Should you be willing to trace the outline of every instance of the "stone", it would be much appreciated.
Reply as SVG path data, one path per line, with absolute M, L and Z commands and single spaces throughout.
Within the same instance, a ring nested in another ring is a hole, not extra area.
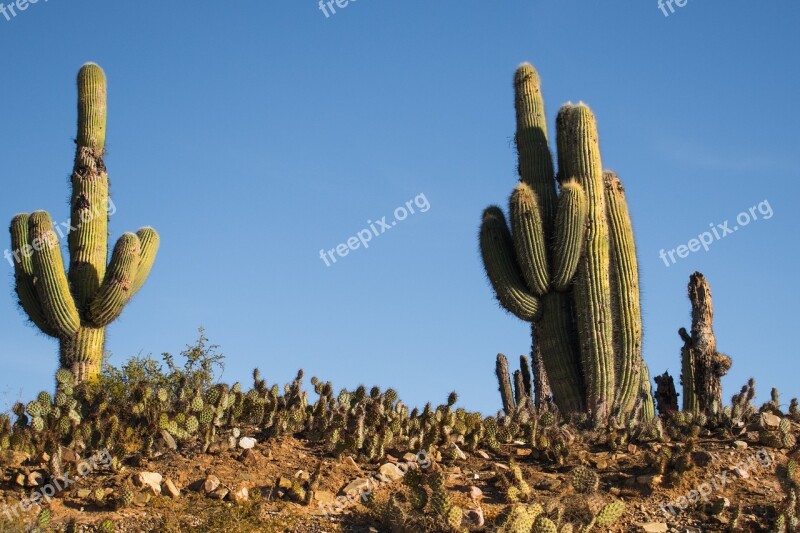
M 738 477 L 742 479 L 746 479 L 750 477 L 749 473 L 745 470 L 741 468 L 737 467 L 733 470 Z
M 487 452 L 486 452 L 482 450 L 478 450 L 476 453 L 481 457 L 486 460 L 489 460 L 490 458 L 490 457 Z
M 45 483 L 45 476 L 39 471 L 28 474 L 26 481 L 26 486 L 30 488 L 39 487 L 43 486 Z
M 249 437 L 244 437 L 239 440 L 239 447 L 245 450 L 248 450 L 254 448 L 257 442 L 255 438 Z
M 508 466 L 501 463 L 494 463 L 495 468 L 506 471 L 510 469 L 509 468 Z
M 647 523 L 641 523 L 637 524 L 641 529 L 642 533 L 665 533 L 668 531 L 668 527 L 666 523 L 656 522 L 651 522 Z
M 241 431 L 240 428 L 234 428 L 232 431 L 232 435 L 233 437 L 238 439 L 241 435 Z
M 379 470 L 380 476 L 387 479 L 391 482 L 397 481 L 403 478 L 404 474 L 396 464 L 389 462 L 381 466 Z
M 483 527 L 485 522 L 483 511 L 481 507 L 476 508 L 478 509 L 471 509 L 467 510 L 465 514 L 468 520 L 474 527 L 479 528 Z
M 395 464 L 398 463 L 398 459 L 393 456 L 390 454 L 386 454 L 386 459 L 388 462 L 395 463 Z
M 217 477 L 213 475 L 209 475 L 206 479 L 203 484 L 203 491 L 207 494 L 211 493 L 218 489 L 221 483 Z
M 461 460 L 466 460 L 467 458 L 466 454 L 455 444 L 452 444 L 453 448 L 455 449 L 457 458 Z
M 743 450 L 748 448 L 748 443 L 744 441 L 738 440 L 733 443 L 735 448 L 739 450 Z
M 324 505 L 332 503 L 336 500 L 336 496 L 330 491 L 319 490 L 314 492 L 314 501 L 319 504 Z
M 403 460 L 408 463 L 416 463 L 417 461 L 417 455 L 410 452 L 408 452 L 403 455 Z
M 482 499 L 483 495 L 483 493 L 481 489 L 475 486 L 471 486 L 469 489 L 469 494 L 471 499 L 475 501 L 478 501 Z
M 663 479 L 661 475 L 644 475 L 636 477 L 636 480 L 638 484 L 650 487 L 654 487 L 660 484 Z
M 248 466 L 253 466 L 257 464 L 259 456 L 258 452 L 253 449 L 247 449 L 239 456 L 239 461 Z
M 25 487 L 26 485 L 26 478 L 25 474 L 21 473 L 18 473 L 15 477 L 15 484 L 20 487 Z
M 772 429 L 778 429 L 781 422 L 781 418 L 771 413 L 765 412 L 760 416 L 765 427 Z
M 163 479 L 160 473 L 150 472 L 141 472 L 134 477 L 135 484 L 139 487 L 145 488 L 152 492 L 155 495 L 161 495 L 161 486 Z
M 352 457 L 353 456 L 347 456 L 345 460 L 344 461 L 345 465 L 350 467 L 355 470 L 359 472 L 361 472 L 361 470 Z
M 366 478 L 356 478 L 343 488 L 341 492 L 344 495 L 357 495 L 363 492 L 370 490 L 370 481 Z
M 208 495 L 211 499 L 223 501 L 228 495 L 229 491 L 227 488 L 220 486 L 215 490 Z
M 180 491 L 171 479 L 167 478 L 164 483 L 164 487 L 163 487 L 166 491 L 167 495 L 174 499 L 180 498 Z
M 152 497 L 149 492 L 141 492 L 134 495 L 133 505 L 139 507 L 143 507 L 147 506 L 150 501 Z
M 0 452 L 0 468 L 18 468 L 20 467 L 31 458 L 28 454 L 12 450 L 4 450 Z
M 249 489 L 247 483 L 243 482 L 238 484 L 235 489 L 228 494 L 229 499 L 235 503 L 240 504 L 247 502 L 249 499 Z
M 292 480 L 285 477 L 280 477 L 277 481 L 277 485 L 279 489 L 289 490 L 292 486 Z
M 163 440 L 165 445 L 171 450 L 177 450 L 177 444 L 172 435 L 166 430 L 161 430 L 161 436 Z

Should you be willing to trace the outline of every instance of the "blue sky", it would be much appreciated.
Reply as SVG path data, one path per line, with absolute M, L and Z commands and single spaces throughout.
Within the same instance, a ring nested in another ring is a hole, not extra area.
M 226 380 L 247 380 L 254 365 L 273 383 L 289 381 L 299 367 L 341 386 L 392 385 L 409 404 L 439 401 L 455 388 L 466 408 L 492 412 L 500 407 L 493 370 L 496 352 L 516 356 L 529 350 L 529 326 L 499 309 L 483 274 L 476 239 L 481 210 L 491 203 L 505 204 L 516 180 L 512 75 L 519 62 L 531 61 L 540 72 L 551 126 L 562 102 L 584 100 L 597 114 L 605 166 L 616 170 L 625 183 L 638 241 L 645 328 L 645 356 L 652 373 L 679 372 L 679 327 L 689 327 L 688 276 L 697 269 L 712 282 L 719 349 L 731 355 L 735 363 L 724 383 L 727 398 L 751 375 L 756 378 L 762 400 L 774 384 L 787 400 L 798 393 L 798 349 L 794 337 L 800 285 L 793 271 L 798 261 L 795 212 L 800 195 L 798 33 L 800 5 L 791 1 L 715 3 L 692 0 L 666 18 L 654 0 L 631 2 L 555 2 L 511 0 L 502 3 L 358 0 L 327 19 L 313 0 L 141 3 L 41 0 L 8 22 L 0 16 L 3 87 L 0 134 L 3 191 L 0 195 L 0 219 L 9 221 L 16 212 L 48 209 L 56 220 L 66 220 L 76 114 L 74 77 L 82 62 L 100 62 L 109 77 L 108 163 L 116 212 L 111 219 L 112 239 L 146 224 L 158 228 L 163 242 L 151 279 L 109 331 L 107 348 L 115 365 L 136 354 L 179 352 L 202 325 L 227 356 Z M 5 403 L 49 387 L 56 364 L 56 344 L 26 324 L 12 293 L 12 270 L 5 261 L 0 267 L 7 289 L 0 292 L 0 393 Z M 319 249 L 330 249 L 422 193 L 429 206 L 327 268 Z M 766 200 L 772 213 L 668 267 L 657 254 L 672 249 Z M 9 235 L 2 233 L 0 249 L 10 248 Z

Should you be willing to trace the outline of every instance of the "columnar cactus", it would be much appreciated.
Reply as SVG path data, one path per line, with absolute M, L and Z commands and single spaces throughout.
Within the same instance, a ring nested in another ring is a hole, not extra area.
M 558 175 L 554 171 L 538 74 L 530 64 L 522 64 L 515 74 L 515 88 L 520 182 L 510 197 L 510 230 L 502 210 L 494 205 L 484 211 L 480 240 L 483 263 L 500 304 L 517 317 L 533 323 L 534 361 L 540 355 L 557 406 L 564 414 L 589 410 L 598 422 L 606 420 L 613 412 L 623 416 L 630 414 L 640 398 L 645 404 L 641 412 L 646 416 L 653 412 L 651 396 L 643 384 L 642 334 L 637 263 L 632 227 L 622 185 L 617 175 L 602 170 L 595 117 L 587 106 L 566 104 L 557 116 Z
M 682 350 L 682 370 L 681 379 L 683 387 L 683 410 L 697 414 L 718 415 L 722 408 L 722 399 L 721 378 L 729 371 L 732 361 L 727 355 L 717 352 L 715 336 L 713 330 L 713 306 L 710 286 L 702 273 L 696 272 L 689 278 L 688 293 L 692 308 L 692 326 L 690 335 L 683 327 L 678 332 L 684 342 Z
M 32 322 L 45 333 L 59 340 L 61 368 L 70 369 L 78 382 L 94 377 L 100 371 L 104 349 L 105 327 L 119 316 L 125 306 L 146 281 L 155 259 L 159 243 L 158 233 L 146 226 L 135 233 L 124 233 L 116 243 L 108 265 L 108 209 L 110 205 L 108 176 L 103 158 L 105 145 L 107 101 L 105 73 L 97 64 L 89 63 L 81 68 L 78 75 L 78 121 L 77 148 L 72 176 L 71 213 L 68 241 L 70 255 L 69 272 L 65 271 L 58 235 L 64 236 L 60 226 L 55 227 L 49 214 L 43 211 L 17 215 L 12 220 L 10 230 L 14 252 L 16 288 L 20 304 Z

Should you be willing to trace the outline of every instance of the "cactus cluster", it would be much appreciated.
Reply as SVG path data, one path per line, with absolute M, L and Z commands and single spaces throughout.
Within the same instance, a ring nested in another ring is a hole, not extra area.
M 109 182 L 104 159 L 106 131 L 107 95 L 105 74 L 97 64 L 89 63 L 82 67 L 78 75 L 78 124 L 77 147 L 71 180 L 72 192 L 70 200 L 71 216 L 68 226 L 69 270 L 65 270 L 59 240 L 63 233 L 61 225 L 55 225 L 46 211 L 19 214 L 13 218 L 10 229 L 14 259 L 16 289 L 20 305 L 34 324 L 45 334 L 59 340 L 61 368 L 70 370 L 78 382 L 96 377 L 100 373 L 104 352 L 105 328 L 121 314 L 123 309 L 146 281 L 155 259 L 159 243 L 158 233 L 146 226 L 135 233 L 124 233 L 115 244 L 109 263 L 108 252 Z
M 519 318 L 532 323 L 534 369 L 540 359 L 557 406 L 565 414 L 589 411 L 596 423 L 605 422 L 613 413 L 627 418 L 639 402 L 647 404 L 640 414 L 651 418 L 653 410 L 645 364 L 642 357 L 642 330 L 636 253 L 631 222 L 621 181 L 613 172 L 603 170 L 594 115 L 587 106 L 567 104 L 559 112 L 556 123 L 558 170 L 556 174 L 549 144 L 539 76 L 532 66 L 524 63 L 515 73 L 515 88 L 520 182 L 510 197 L 510 229 L 503 211 L 495 205 L 484 210 L 479 242 L 485 268 L 500 304 Z

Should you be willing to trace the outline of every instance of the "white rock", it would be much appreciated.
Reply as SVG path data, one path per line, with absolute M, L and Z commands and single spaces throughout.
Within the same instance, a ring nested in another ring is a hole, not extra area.
M 380 475 L 384 478 L 387 479 L 391 482 L 397 481 L 403 478 L 404 474 L 395 464 L 391 463 L 386 463 L 379 468 Z
M 163 479 L 161 474 L 153 472 L 140 472 L 135 479 L 136 482 L 139 487 L 149 488 L 155 495 L 161 495 L 161 486 Z
M 257 442 L 255 438 L 249 437 L 244 437 L 239 440 L 239 447 L 246 450 L 254 448 Z

